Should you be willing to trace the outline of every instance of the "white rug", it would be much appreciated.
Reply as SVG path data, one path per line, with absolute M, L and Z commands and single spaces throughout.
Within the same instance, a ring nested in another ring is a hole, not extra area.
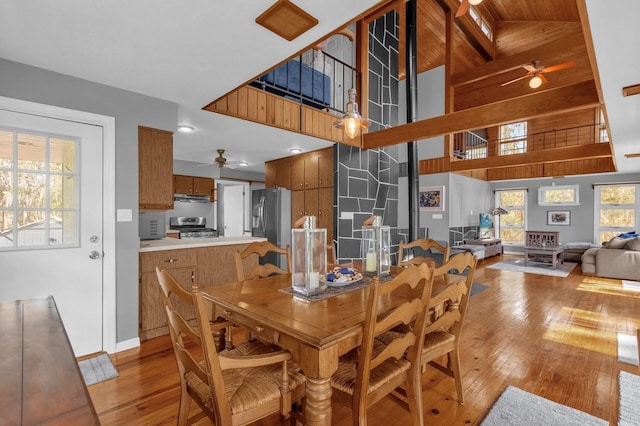
M 620 371 L 619 376 L 619 393 L 620 397 L 619 410 L 619 417 L 618 426 L 640 426 L 640 404 L 637 403 L 640 401 L 640 376 L 635 375 L 624 371 Z
M 527 273 L 563 277 L 567 277 L 577 264 L 572 262 L 566 262 L 557 265 L 557 269 L 554 270 L 551 265 L 529 264 L 529 266 L 525 267 L 523 258 L 510 258 L 503 261 L 488 266 L 487 268 L 504 270 L 517 271 Z
M 570 407 L 548 400 L 515 387 L 509 386 L 498 399 L 482 422 L 481 426 L 579 426 L 605 426 L 610 424 L 606 421 Z
M 621 333 L 617 333 L 617 345 L 618 361 L 621 362 L 637 366 L 640 365 L 639 359 L 638 346 L 637 336 L 633 335 L 629 335 Z
M 118 376 L 118 373 L 107 354 L 101 354 L 101 355 L 84 360 L 78 363 L 85 382 L 87 386 L 95 384 Z

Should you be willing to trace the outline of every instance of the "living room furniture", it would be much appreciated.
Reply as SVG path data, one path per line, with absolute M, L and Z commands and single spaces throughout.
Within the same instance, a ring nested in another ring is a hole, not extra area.
M 0 350 L 0 374 L 3 390 L 0 399 L 0 424 L 19 425 L 67 424 L 100 425 L 99 421 L 52 295 L 48 296 L 0 303 L 0 332 L 3 341 Z
M 546 246 L 542 247 L 534 246 L 524 246 L 524 263 L 526 268 L 530 263 L 537 264 L 547 264 L 551 263 L 553 269 L 557 269 L 558 263 L 564 263 L 564 250 L 563 246 Z
M 590 248 L 598 248 L 601 246 L 588 242 L 570 242 L 564 244 L 564 260 L 566 261 L 580 263 L 582 262 L 581 258 L 584 253 Z
M 640 281 L 640 238 L 631 238 L 626 240 L 614 238 L 602 247 L 598 248 L 591 248 L 585 251 L 581 258 L 582 262 L 582 270 L 583 274 L 609 278 L 622 279 Z
M 424 263 L 427 258 L 434 260 L 437 268 L 448 261 L 450 256 L 450 246 L 447 244 L 442 244 L 435 240 L 431 239 L 418 239 L 407 243 L 400 241 L 399 245 L 398 260 L 398 266 L 402 267 Z M 434 256 L 434 248 L 438 256 Z
M 501 255 L 503 249 L 501 243 L 501 239 L 493 238 L 481 238 L 483 239 L 467 240 L 466 243 L 468 245 L 472 245 L 483 246 L 485 251 L 484 256 L 485 258 L 490 256 Z M 456 246 L 456 248 L 460 248 L 460 246 Z

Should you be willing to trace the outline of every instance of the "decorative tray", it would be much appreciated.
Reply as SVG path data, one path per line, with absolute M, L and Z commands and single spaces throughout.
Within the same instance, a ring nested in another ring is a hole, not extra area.
M 352 268 L 342 267 L 336 267 L 327 274 L 324 280 L 328 286 L 338 287 L 345 286 L 361 281 L 363 277 L 361 273 Z

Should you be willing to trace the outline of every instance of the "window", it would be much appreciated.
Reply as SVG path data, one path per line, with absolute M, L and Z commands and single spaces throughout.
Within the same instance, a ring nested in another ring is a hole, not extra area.
M 502 244 L 509 245 L 524 245 L 525 233 L 527 218 L 527 189 L 519 189 L 515 190 L 498 190 L 495 194 L 495 204 L 509 212 L 495 217 L 495 221 L 496 237 L 502 239 Z
M 579 185 L 562 185 L 560 186 L 541 186 L 538 190 L 538 205 L 544 206 L 579 205 Z
M 518 122 L 500 126 L 499 133 L 500 155 L 508 155 L 525 153 L 527 149 L 527 122 Z
M 77 140 L 54 135 L 39 134 L 5 127 L 0 129 L 0 250 L 6 250 L 43 247 L 47 248 L 77 246 L 78 242 L 78 197 Z
M 595 224 L 594 241 L 599 244 L 607 241 L 621 233 L 632 231 L 637 231 L 636 226 L 638 222 L 638 212 L 640 208 L 640 203 L 638 196 L 640 185 L 636 184 L 621 184 L 617 185 L 599 185 L 595 186 L 595 197 L 594 210 Z

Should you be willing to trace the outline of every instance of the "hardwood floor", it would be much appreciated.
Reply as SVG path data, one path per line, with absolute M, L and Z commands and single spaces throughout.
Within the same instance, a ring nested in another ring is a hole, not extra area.
M 501 258 L 497 256 L 480 262 L 474 281 L 490 287 L 471 298 L 463 332 L 462 357 L 464 380 L 465 405 L 458 404 L 453 380 L 431 367 L 423 377 L 425 425 L 478 425 L 502 391 L 510 385 L 586 412 L 616 425 L 618 409 L 618 371 L 623 370 L 640 376 L 640 367 L 617 362 L 616 332 L 634 335 L 640 324 L 640 292 L 623 290 L 619 280 L 582 276 L 578 265 L 567 279 L 486 268 Z M 88 387 L 102 425 L 126 425 L 175 424 L 179 394 L 179 381 L 174 357 L 168 336 L 145 341 L 140 348 L 111 355 L 120 377 Z M 388 397 L 370 409 L 370 425 L 407 425 L 408 414 L 396 399 Z M 334 425 L 350 425 L 350 410 L 334 404 Z M 265 426 L 280 425 L 278 415 L 255 424 Z M 210 424 L 205 419 L 197 424 Z

